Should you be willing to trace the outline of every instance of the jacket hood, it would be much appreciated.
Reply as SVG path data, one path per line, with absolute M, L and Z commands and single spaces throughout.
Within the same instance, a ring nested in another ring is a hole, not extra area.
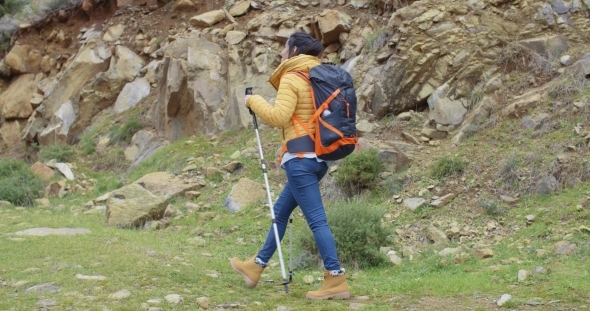
M 315 56 L 302 54 L 291 58 L 280 64 L 278 68 L 274 72 L 268 80 L 277 91 L 279 86 L 281 79 L 283 75 L 291 71 L 299 71 L 307 73 L 311 70 L 310 69 L 320 64 L 319 59 Z

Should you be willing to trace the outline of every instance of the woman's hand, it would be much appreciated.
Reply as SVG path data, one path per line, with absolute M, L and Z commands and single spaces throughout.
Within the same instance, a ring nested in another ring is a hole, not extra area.
M 248 101 L 251 96 L 252 95 L 245 95 L 244 104 L 245 102 L 246 107 L 248 107 L 249 109 Z

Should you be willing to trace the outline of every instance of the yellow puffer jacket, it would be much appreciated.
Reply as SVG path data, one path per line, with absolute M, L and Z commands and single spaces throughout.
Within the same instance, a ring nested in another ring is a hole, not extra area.
M 300 118 L 302 122 L 307 123 L 313 115 L 315 111 L 312 99 L 311 86 L 303 79 L 295 74 L 285 74 L 292 71 L 297 71 L 309 73 L 310 69 L 320 64 L 319 60 L 316 56 L 302 55 L 298 55 L 287 60 L 278 67 L 270 78 L 269 81 L 277 91 L 277 95 L 274 105 L 270 105 L 265 99 L 258 95 L 254 95 L 249 98 L 247 105 L 252 111 L 267 123 L 276 127 L 282 128 L 282 140 L 283 146 L 288 141 L 294 138 L 307 135 L 304 129 L 298 124 L 294 124 L 292 117 L 294 114 Z M 310 127 L 311 134 L 315 133 L 313 123 Z M 298 137 L 295 125 L 300 134 Z

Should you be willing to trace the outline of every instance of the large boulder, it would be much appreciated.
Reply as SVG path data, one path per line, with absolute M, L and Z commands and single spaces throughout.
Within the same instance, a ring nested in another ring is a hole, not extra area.
M 352 18 L 348 15 L 344 13 L 337 10 L 325 10 L 318 15 L 315 19 L 322 43 L 325 45 L 327 45 L 338 41 L 341 33 L 350 31 L 352 24 Z
M 194 32 L 185 44 L 182 40 L 177 40 L 168 48 L 167 55 L 163 61 L 160 80 L 165 82 L 161 83 L 158 102 L 151 112 L 151 116 L 155 121 L 156 127 L 160 135 L 172 140 L 198 133 L 213 134 L 226 129 L 223 111 L 226 101 L 228 88 L 227 83 L 227 60 L 220 56 L 221 47 Z M 187 61 L 174 56 L 177 49 L 184 50 L 188 57 Z
M 227 209 L 232 212 L 236 212 L 246 207 L 251 204 L 256 203 L 263 199 L 265 197 L 266 193 L 262 184 L 258 183 L 246 178 L 242 178 L 237 184 L 233 186 L 230 193 L 223 202 L 223 206 Z
M 590 53 L 587 53 L 577 61 L 573 64 L 570 66 L 572 71 L 581 75 L 586 76 L 590 75 Z
M 70 128 L 76 119 L 76 113 L 75 108 L 77 105 L 71 100 L 69 100 L 60 107 L 54 114 L 49 124 L 44 128 L 42 132 L 38 134 L 38 141 L 40 145 L 45 146 L 56 144 L 66 144 L 68 141 L 68 135 L 70 131 Z M 29 128 L 26 132 L 30 132 Z
M 439 124 L 446 125 L 457 125 L 462 123 L 464 117 L 467 112 L 467 109 L 460 100 L 452 100 L 447 97 L 449 90 L 448 84 L 445 84 L 440 87 L 429 97 L 427 101 L 429 105 L 429 118 Z
M 8 146 L 13 146 L 17 144 L 21 139 L 21 133 L 24 123 L 22 120 L 14 120 L 10 121 L 6 121 L 1 125 L 0 130 L 0 137 L 2 140 L 3 145 Z
M 47 182 L 52 179 L 55 175 L 55 174 L 54 170 L 47 166 L 39 162 L 35 162 L 31 167 L 31 170 L 37 175 L 44 181 Z
M 40 51 L 29 46 L 17 43 L 5 57 L 5 64 L 10 68 L 12 73 L 16 74 L 35 73 L 39 72 L 42 56 Z
M 42 80 L 43 76 L 42 74 L 22 74 L 14 79 L 6 91 L 3 92 L 0 96 L 1 117 L 5 119 L 16 119 L 29 118 L 33 112 L 33 108 L 30 102 L 33 96 L 36 92 L 37 84 Z
M 76 94 L 78 94 L 83 87 L 100 72 L 107 70 L 110 63 L 110 59 L 112 55 L 111 48 L 99 41 L 94 40 L 90 40 L 81 47 L 78 53 L 72 62 L 66 69 L 61 77 L 55 86 L 47 96 L 42 105 L 43 109 L 43 117 L 49 120 L 53 115 L 63 104 L 67 102 Z
M 186 181 L 185 180 L 167 172 L 154 172 L 146 175 L 137 180 L 135 183 L 141 185 L 153 194 L 158 195 L 165 196 L 169 198 L 174 198 L 183 194 L 188 191 L 197 191 L 206 186 L 204 179 L 198 182 Z
M 560 35 L 556 35 L 552 36 L 546 36 L 527 39 L 519 41 L 520 44 L 530 49 L 536 53 L 548 59 L 560 57 L 559 56 L 563 53 L 567 52 L 569 50 L 569 46 L 566 38 Z
M 155 220 L 163 218 L 169 199 L 165 196 L 156 196 L 137 183 L 135 183 L 116 190 L 112 191 L 107 201 L 106 210 L 106 224 L 125 228 L 141 226 L 148 220 Z
M 150 94 L 151 89 L 150 84 L 146 78 L 139 78 L 132 82 L 125 85 L 121 92 L 119 94 L 116 100 L 112 111 L 116 114 L 120 114 L 124 112 L 133 107 Z

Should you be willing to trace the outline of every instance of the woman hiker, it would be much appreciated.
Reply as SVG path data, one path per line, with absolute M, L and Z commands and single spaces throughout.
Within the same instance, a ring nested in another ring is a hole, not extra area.
M 290 215 L 296 207 L 300 207 L 312 232 L 326 269 L 323 284 L 318 291 L 309 291 L 305 297 L 312 299 L 348 298 L 350 294 L 345 275 L 345 271 L 340 265 L 333 236 L 327 220 L 319 188 L 319 182 L 329 169 L 327 163 L 317 158 L 316 153 L 304 153 L 294 154 L 286 152 L 282 155 L 281 166 L 286 172 L 287 182 L 274 206 L 274 211 L 280 239 L 284 236 Z M 265 99 L 258 95 L 247 95 L 245 99 L 246 106 L 270 125 L 281 128 L 283 145 L 288 141 L 297 137 L 307 135 L 304 129 L 299 124 L 295 125 L 292 118 L 294 114 L 306 124 L 315 112 L 310 84 L 296 74 L 285 74 L 294 71 L 309 73 L 310 69 L 320 64 L 319 56 L 323 47 L 319 41 L 302 32 L 296 32 L 289 37 L 281 54 L 282 58 L 281 64 L 268 80 L 278 92 L 274 105 L 270 105 Z M 245 262 L 235 257 L 230 260 L 232 268 L 243 276 L 246 283 L 250 288 L 256 286 L 264 269 L 276 250 L 275 236 L 272 225 L 264 244 L 257 254 Z M 314 127 L 310 127 L 311 132 L 314 133 Z

